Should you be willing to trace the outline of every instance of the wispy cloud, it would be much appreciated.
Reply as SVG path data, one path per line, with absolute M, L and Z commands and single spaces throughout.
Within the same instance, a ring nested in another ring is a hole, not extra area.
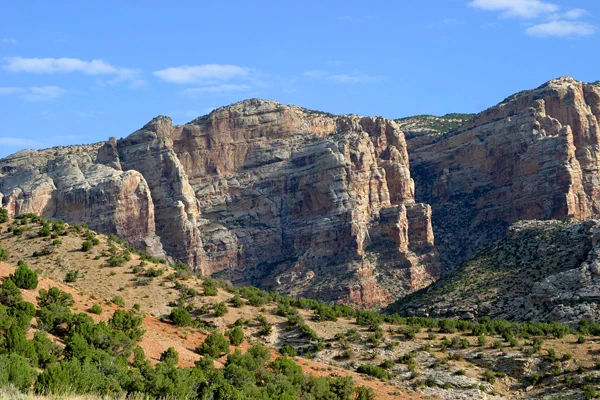
M 375 82 L 379 82 L 386 79 L 384 76 L 372 75 L 357 72 L 345 73 L 331 73 L 326 71 L 320 70 L 310 70 L 303 73 L 304 77 L 311 79 L 317 79 L 326 80 L 334 83 L 345 84 L 371 83 Z
M 172 67 L 156 71 L 154 71 L 154 75 L 167 82 L 181 84 L 199 83 L 206 84 L 215 83 L 221 81 L 227 81 L 236 78 L 244 78 L 250 76 L 251 69 L 246 67 L 226 64 L 206 64 L 202 65 L 190 66 L 186 65 L 177 67 Z
M 38 87 L 0 87 L 0 96 L 15 95 L 24 100 L 29 101 L 46 101 L 55 99 L 64 95 L 67 91 L 61 87 L 55 86 L 42 86 Z
M 12 38 L 0 38 L 0 44 L 7 45 L 15 45 L 18 43 L 16 39 Z
M 593 35 L 596 31 L 596 27 L 593 25 L 585 22 L 568 20 L 557 20 L 535 25 L 528 28 L 525 31 L 528 35 L 536 37 L 562 37 L 585 36 Z
M 591 14 L 586 10 L 581 8 L 576 8 L 565 11 L 555 4 L 539 0 L 472 0 L 467 4 L 471 7 L 489 11 L 493 11 L 500 12 L 501 18 L 516 18 L 533 20 L 537 20 L 532 25 L 525 29 L 525 33 L 530 36 L 539 38 L 552 37 L 558 37 L 562 38 L 573 37 L 580 37 L 593 35 L 596 31 L 595 25 L 578 20 Z
M 578 19 L 583 17 L 589 15 L 589 12 L 587 10 L 579 8 L 578 8 L 567 11 L 563 16 L 567 19 Z
M 557 5 L 539 0 L 474 0 L 467 4 L 471 7 L 489 11 L 498 11 L 502 13 L 501 16 L 504 18 L 517 18 L 532 19 L 537 18 L 544 14 L 552 13 L 558 11 L 559 7 Z
M 2 66 L 3 70 L 11 72 L 42 74 L 71 73 L 80 73 L 91 76 L 110 75 L 115 76 L 106 82 L 111 85 L 129 81 L 132 86 L 139 86 L 145 83 L 140 77 L 141 71 L 136 69 L 117 67 L 100 59 L 96 59 L 91 61 L 87 61 L 75 58 L 36 58 L 14 57 L 7 57 L 5 60 L 6 64 Z

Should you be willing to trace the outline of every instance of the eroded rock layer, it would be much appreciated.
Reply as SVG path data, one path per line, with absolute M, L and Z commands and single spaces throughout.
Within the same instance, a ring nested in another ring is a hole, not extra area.
M 508 98 L 500 104 L 477 115 L 456 130 L 444 135 L 422 135 L 408 141 L 412 176 L 416 181 L 416 199 L 432 205 L 435 237 L 446 266 L 451 266 L 461 261 L 475 250 L 491 243 L 504 235 L 508 224 L 521 220 L 529 220 L 574 217 L 582 220 L 600 212 L 600 125 L 600 89 L 596 86 L 582 83 L 569 78 L 561 78 L 550 81 L 536 89 L 519 93 Z
M 398 297 L 431 283 L 438 275 L 439 268 L 434 248 L 430 206 L 414 203 L 414 184 L 411 178 L 406 143 L 396 123 L 382 118 L 350 116 L 337 117 L 271 101 L 252 99 L 218 109 L 185 125 L 174 126 L 168 117 L 157 117 L 140 130 L 121 140 L 111 139 L 104 144 L 21 152 L 0 161 L 0 199 L 13 215 L 30 212 L 75 223 L 86 222 L 99 231 L 116 233 L 146 251 L 171 257 L 188 263 L 201 273 L 226 278 L 235 283 L 254 284 L 286 293 L 316 296 L 325 300 L 338 300 L 365 305 L 385 304 Z

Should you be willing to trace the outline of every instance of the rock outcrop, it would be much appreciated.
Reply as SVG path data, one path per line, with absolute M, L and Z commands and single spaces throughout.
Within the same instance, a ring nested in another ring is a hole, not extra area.
M 479 252 L 449 275 L 429 287 L 410 295 L 390 306 L 390 310 L 408 314 L 477 319 L 485 316 L 516 321 L 558 321 L 570 323 L 575 327 L 582 318 L 597 321 L 600 316 L 600 220 L 574 222 L 550 220 L 546 221 L 521 221 L 511 225 L 506 237 L 493 246 Z
M 8 209 L 10 215 L 19 215 L 30 213 L 63 220 L 73 223 L 87 223 L 91 229 L 107 233 L 114 233 L 127 239 L 133 246 L 157 256 L 164 256 L 161 244 L 155 233 L 154 206 L 149 187 L 142 174 L 136 171 L 120 171 L 95 163 L 96 153 L 101 144 L 86 146 L 71 146 L 39 151 L 24 150 L 4 159 L 0 163 L 2 174 L 0 178 L 0 191 L 2 195 L 2 206 Z
M 477 115 L 457 129 L 444 135 L 419 135 L 408 141 L 412 177 L 416 180 L 416 200 L 432 204 L 434 229 L 444 264 L 450 266 L 457 264 L 479 248 L 492 243 L 504 235 L 507 225 L 516 221 L 572 217 L 584 219 L 597 214 L 600 210 L 600 125 L 600 89 L 596 86 L 576 81 L 570 78 L 561 78 L 550 81 L 536 89 L 522 92 L 508 98 L 500 104 Z
M 425 204 L 416 204 L 404 135 L 395 122 L 376 117 L 336 116 L 263 100 L 252 99 L 218 109 L 185 125 L 174 126 L 168 117 L 158 117 L 125 139 L 109 139 L 105 144 L 21 152 L 0 161 L 2 202 L 14 216 L 30 212 L 75 223 L 85 222 L 101 232 L 116 233 L 143 250 L 159 255 L 163 250 L 173 259 L 187 263 L 203 274 L 225 278 L 235 283 L 252 284 L 290 294 L 316 296 L 324 300 L 343 301 L 364 305 L 386 304 L 398 297 L 431 283 L 439 273 L 431 224 L 431 208 Z

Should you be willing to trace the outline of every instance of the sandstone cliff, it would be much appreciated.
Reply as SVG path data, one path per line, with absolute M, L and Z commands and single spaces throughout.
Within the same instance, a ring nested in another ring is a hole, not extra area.
M 0 161 L 2 203 L 15 215 L 30 212 L 75 223 L 86 222 L 101 232 L 115 232 L 143 250 L 158 254 L 164 250 L 169 257 L 186 262 L 202 273 L 226 278 L 235 283 L 250 283 L 287 293 L 315 296 L 327 300 L 340 300 L 364 305 L 383 304 L 430 283 L 437 277 L 439 269 L 433 244 L 430 206 L 416 203 L 404 135 L 395 122 L 373 117 L 335 116 L 269 101 L 253 99 L 218 109 L 185 125 L 174 126 L 168 117 L 158 117 L 123 140 L 110 139 L 105 144 L 21 152 Z
M 600 212 L 600 135 L 600 89 L 596 86 L 576 81 L 570 78 L 558 78 L 532 90 L 521 92 L 508 98 L 500 104 L 477 115 L 457 129 L 444 135 L 421 135 L 408 140 L 412 176 L 416 181 L 416 199 L 432 205 L 434 230 L 446 266 L 454 265 L 482 246 L 489 245 L 504 235 L 508 224 L 521 220 L 560 218 L 571 216 L 582 220 Z

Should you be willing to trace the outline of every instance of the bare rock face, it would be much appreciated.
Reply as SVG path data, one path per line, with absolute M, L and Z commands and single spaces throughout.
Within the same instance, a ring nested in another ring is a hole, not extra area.
M 560 78 L 551 81 L 534 90 L 525 91 L 510 97 L 500 104 L 475 116 L 456 130 L 442 136 L 436 135 L 420 136 L 408 141 L 412 176 L 416 179 L 416 199 L 432 205 L 435 236 L 446 265 L 452 265 L 460 261 L 477 249 L 503 236 L 507 225 L 520 220 L 562 218 L 570 216 L 580 219 L 588 218 L 600 212 L 600 136 L 600 88 L 568 78 Z
M 322 299 L 366 305 L 386 304 L 398 297 L 431 283 L 439 274 L 429 206 L 415 203 L 406 142 L 397 124 L 384 118 L 331 115 L 271 101 L 252 99 L 218 109 L 185 125 L 174 126 L 168 117 L 158 117 L 123 140 L 110 139 L 102 145 L 19 153 L 0 161 L 2 203 L 15 215 L 31 212 L 72 222 L 86 222 L 102 232 L 115 232 L 133 243 L 157 253 L 163 249 L 173 259 L 187 263 L 200 272 L 228 279 L 235 283 L 253 284 L 290 294 L 316 296 Z
M 156 255 L 163 255 L 161 244 L 155 235 L 154 208 L 149 187 L 142 175 L 136 171 L 123 172 L 95 163 L 95 153 L 100 145 L 78 147 L 72 146 L 40 151 L 23 151 L 2 160 L 0 166 L 4 174 L 0 179 L 0 189 L 3 206 L 8 209 L 10 215 L 19 215 L 33 213 L 49 218 L 62 219 L 72 223 L 87 223 L 92 229 L 125 237 L 133 246 Z
M 196 222 L 201 238 L 203 253 L 198 264 L 203 273 L 225 278 L 235 283 L 254 284 L 287 293 L 308 295 L 330 300 L 340 299 L 361 304 L 387 303 L 394 298 L 431 282 L 437 274 L 437 265 L 416 273 L 422 257 L 434 257 L 430 218 L 425 214 L 421 222 L 410 223 L 406 207 L 414 207 L 414 185 L 410 175 L 406 146 L 403 135 L 394 122 L 379 118 L 366 118 L 355 116 L 336 117 L 270 101 L 253 99 L 218 109 L 183 126 L 172 126 L 169 118 L 156 119 L 143 128 L 172 143 L 172 148 L 184 169 L 199 205 L 200 212 Z M 393 247 L 386 249 L 387 255 L 373 249 L 372 234 L 376 236 L 388 209 L 403 209 L 390 224 L 403 226 L 404 231 L 396 233 Z M 429 242 L 419 241 L 418 255 L 413 253 L 409 235 L 420 237 L 419 229 L 429 230 Z M 118 142 L 121 164 L 128 165 L 123 153 L 130 145 Z M 412 220 L 419 221 L 418 213 L 411 213 Z

